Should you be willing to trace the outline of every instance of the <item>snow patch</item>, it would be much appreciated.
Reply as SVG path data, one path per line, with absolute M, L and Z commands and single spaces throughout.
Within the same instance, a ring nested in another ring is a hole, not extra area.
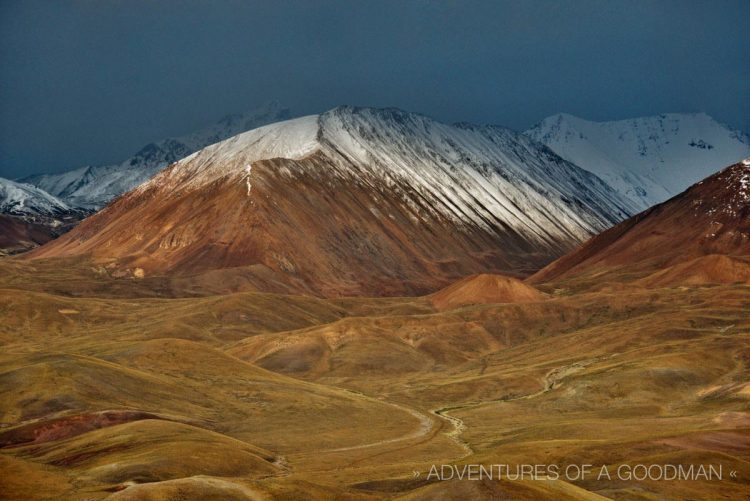
M 252 170 L 252 165 L 248 164 L 245 168 L 245 170 L 246 178 L 245 178 L 247 190 L 247 196 L 250 197 L 251 193 L 252 186 L 251 182 L 250 177 Z

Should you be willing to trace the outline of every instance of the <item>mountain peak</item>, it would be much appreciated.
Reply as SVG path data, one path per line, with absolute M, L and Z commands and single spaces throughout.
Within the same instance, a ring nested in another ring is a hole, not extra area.
M 210 125 L 202 130 L 208 130 L 218 125 L 230 128 L 235 128 L 244 122 L 258 120 L 260 117 L 271 116 L 279 120 L 283 120 L 291 118 L 291 111 L 287 108 L 283 107 L 278 101 L 270 101 L 258 107 L 243 113 L 234 113 L 226 115 L 219 120 L 214 124 Z
M 32 184 L 64 200 L 71 206 L 93 209 L 101 208 L 114 198 L 146 181 L 168 165 L 200 149 L 241 133 L 267 124 L 289 119 L 292 115 L 289 109 L 282 107 L 278 102 L 272 101 L 256 109 L 242 114 L 227 115 L 217 122 L 201 130 L 178 137 L 171 137 L 150 143 L 141 148 L 130 158 L 118 165 L 100 166 L 77 169 L 59 174 L 43 174 L 30 176 L 21 180 Z
M 750 154 L 750 142 L 745 134 L 728 128 L 705 113 L 668 113 L 659 115 L 606 122 L 594 122 L 566 114 L 559 114 L 549 117 L 527 131 L 526 134 L 548 146 L 560 156 L 599 176 L 643 210 L 665 200 L 710 174 L 712 166 L 731 164 Z
M 83 211 L 72 209 L 64 202 L 42 190 L 31 185 L 10 180 L 0 177 L 0 256 L 25 252 L 54 238 L 68 230 L 87 214 Z
M 750 219 L 750 159 L 746 159 L 720 171 L 690 188 L 685 194 L 693 197 L 693 203 L 696 215 L 700 216 L 704 212 L 713 217 L 714 221 L 722 221 L 726 219 L 746 218 Z
M 344 106 L 323 113 L 269 124 L 215 143 L 185 157 L 84 222 L 71 233 L 35 252 L 34 257 L 87 254 L 142 268 L 147 273 L 181 273 L 244 266 L 253 283 L 285 284 L 295 291 L 328 295 L 351 294 L 403 294 L 430 290 L 464 276 L 481 271 L 502 272 L 534 269 L 631 213 L 633 208 L 597 177 L 569 163 L 523 135 L 492 127 L 460 128 L 401 110 Z
M 0 178 L 0 213 L 21 216 L 33 216 L 37 215 L 52 216 L 61 214 L 70 211 L 70 207 L 64 202 L 42 190 L 30 184 L 16 182 L 4 178 Z

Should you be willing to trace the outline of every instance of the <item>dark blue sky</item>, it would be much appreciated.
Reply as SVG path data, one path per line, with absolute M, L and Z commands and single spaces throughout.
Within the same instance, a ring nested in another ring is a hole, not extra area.
M 734 127 L 750 132 L 750 40 L 745 29 L 750 15 L 750 1 L 505 1 L 278 1 L 182 1 L 94 0 L 37 2 L 0 0 L 0 176 L 16 177 L 35 172 L 58 171 L 82 165 L 122 161 L 146 142 L 191 131 L 230 113 L 246 111 L 274 99 L 300 113 L 316 113 L 340 104 L 401 107 L 443 120 L 494 123 L 522 129 L 560 110 L 591 119 L 614 119 L 668 112 L 703 111 Z

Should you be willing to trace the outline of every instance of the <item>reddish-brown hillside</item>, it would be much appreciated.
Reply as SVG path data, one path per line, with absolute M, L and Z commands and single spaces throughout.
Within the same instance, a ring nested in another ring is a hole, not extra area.
M 457 277 L 483 270 L 505 270 L 541 267 L 554 251 L 533 247 L 512 231 L 503 234 L 471 229 L 460 231 L 442 218 L 415 219 L 415 209 L 382 191 L 352 179 L 332 179 L 320 174 L 331 168 L 331 163 L 317 154 L 302 160 L 279 159 L 256 162 L 253 166 L 252 196 L 248 197 L 243 177 L 229 176 L 199 190 L 172 195 L 158 186 L 128 194 L 66 235 L 33 253 L 33 258 L 88 254 L 104 260 L 115 258 L 119 269 L 143 269 L 146 274 L 193 273 L 215 269 L 250 266 L 257 282 L 268 275 L 300 292 L 335 295 L 421 293 L 445 285 Z M 282 172 L 294 172 L 290 179 Z
M 680 195 L 641 213 L 592 238 L 578 249 L 555 261 L 528 279 L 531 284 L 579 276 L 604 278 L 616 270 L 622 275 L 640 280 L 643 284 L 710 283 L 744 282 L 747 278 L 745 261 L 736 258 L 750 255 L 750 159 L 728 167 L 691 187 Z
M 545 295 L 534 288 L 515 278 L 499 275 L 481 274 L 465 278 L 431 295 L 430 300 L 437 309 L 444 310 L 472 304 L 507 303 L 516 303 L 538 301 L 544 299 Z
M 644 278 L 637 281 L 638 284 L 650 287 L 666 287 L 678 285 L 698 285 L 717 284 L 750 283 L 750 262 L 722 255 L 713 254 L 677 264 L 656 272 Z

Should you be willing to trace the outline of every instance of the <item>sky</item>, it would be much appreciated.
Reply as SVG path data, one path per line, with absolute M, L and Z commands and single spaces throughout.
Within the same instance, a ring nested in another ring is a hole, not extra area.
M 674 1 L 534 1 L 321 0 L 207 1 L 76 0 L 70 1 L 0 0 L 0 176 L 15 178 L 38 172 L 57 172 L 85 165 L 120 163 L 149 142 L 199 129 L 230 113 L 241 113 L 275 100 L 300 115 L 320 112 L 342 104 L 399 108 L 424 113 L 439 120 L 498 124 L 522 130 L 552 114 L 566 112 L 592 120 L 609 120 L 671 112 L 705 112 L 732 127 L 750 132 L 750 40 L 744 27 L 750 17 L 750 0 Z

